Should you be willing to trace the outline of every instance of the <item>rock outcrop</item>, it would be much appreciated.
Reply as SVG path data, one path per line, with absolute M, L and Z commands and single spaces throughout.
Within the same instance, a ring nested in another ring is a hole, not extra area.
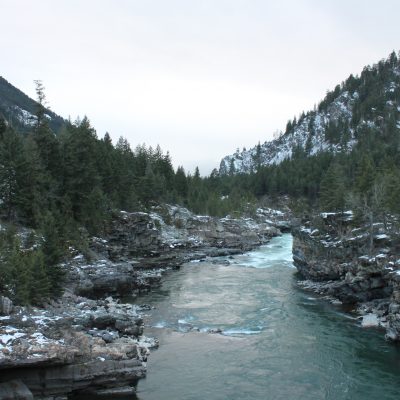
M 198 216 L 183 207 L 166 205 L 155 207 L 151 213 L 135 212 L 130 213 L 124 212 L 117 214 L 104 238 L 93 238 L 91 247 L 97 254 L 101 254 L 106 260 L 112 261 L 116 280 L 120 281 L 119 277 L 128 275 L 135 271 L 145 268 L 170 267 L 176 267 L 192 259 L 210 257 L 218 255 L 228 255 L 250 250 L 268 241 L 272 237 L 280 234 L 279 226 L 286 230 L 290 224 L 275 210 L 268 210 L 258 209 L 256 215 L 252 218 L 235 218 L 228 216 L 224 218 L 218 218 L 206 216 Z M 134 267 L 128 267 L 126 263 Z
M 103 244 L 107 243 L 106 247 L 107 251 L 106 255 L 112 260 L 128 260 L 140 256 L 150 256 L 158 252 L 161 244 L 160 232 L 156 227 L 151 217 L 148 213 L 140 212 L 134 212 L 130 213 L 122 211 L 114 217 L 106 235 L 106 243 L 103 238 Z
M 293 257 L 295 265 L 300 273 L 306 280 L 299 283 L 304 287 L 339 300 L 344 304 L 352 304 L 363 317 L 362 327 L 371 326 L 373 321 L 379 321 L 373 325 L 379 325 L 387 329 L 386 338 L 393 340 L 400 340 L 400 260 L 397 258 L 399 235 L 394 228 L 376 222 L 373 227 L 367 226 L 355 227 L 352 221 L 352 212 L 339 214 L 325 213 L 320 216 L 314 225 L 309 222 L 293 231 Z
M 90 300 L 66 293 L 58 303 L 43 309 L 34 308 L 29 311 L 20 307 L 17 313 L 1 318 L 0 337 L 0 380 L 5 390 L 9 390 L 6 383 L 20 378 L 35 398 L 64 395 L 81 392 L 102 390 L 135 385 L 138 379 L 144 376 L 146 371 L 145 364 L 149 352 L 147 348 L 158 345 L 155 341 L 142 337 L 143 323 L 139 307 L 127 304 L 121 304 L 111 298 L 104 300 Z

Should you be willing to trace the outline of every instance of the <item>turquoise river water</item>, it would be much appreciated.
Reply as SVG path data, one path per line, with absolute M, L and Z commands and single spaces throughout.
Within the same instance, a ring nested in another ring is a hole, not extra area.
M 162 286 L 138 300 L 156 307 L 149 314 L 145 334 L 160 338 L 160 348 L 153 351 L 149 358 L 147 378 L 140 381 L 137 388 L 139 400 L 279 400 L 304 399 L 361 400 L 372 399 L 387 400 L 400 398 L 400 348 L 384 341 L 382 331 L 360 328 L 358 320 L 341 309 L 297 287 L 298 277 L 292 263 L 291 248 L 293 239 L 289 233 L 252 252 L 230 258 L 220 258 L 210 262 L 190 262 L 177 271 L 171 271 L 164 276 Z M 206 333 L 211 329 L 221 329 L 222 333 Z

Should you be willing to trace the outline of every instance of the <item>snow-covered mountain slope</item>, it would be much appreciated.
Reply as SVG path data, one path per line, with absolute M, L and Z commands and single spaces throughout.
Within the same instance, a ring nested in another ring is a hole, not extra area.
M 400 67 L 398 57 L 393 53 L 387 60 L 383 60 L 371 67 L 365 67 L 359 78 L 350 76 L 346 81 L 336 87 L 334 91 L 328 93 L 325 99 L 319 104 L 318 108 L 305 114 L 303 113 L 298 120 L 289 121 L 285 132 L 279 138 L 259 144 L 248 150 L 239 151 L 222 159 L 219 170 L 220 174 L 245 173 L 255 172 L 260 166 L 267 165 L 280 164 L 283 160 L 291 158 L 296 151 L 303 151 L 309 156 L 314 155 L 322 151 L 339 152 L 350 152 L 356 143 L 359 136 L 366 129 L 383 129 L 390 119 L 396 118 L 397 128 L 400 127 L 398 115 L 400 110 Z
M 12 85 L 2 77 L 0 77 L 0 116 L 4 117 L 8 123 L 12 125 L 16 129 L 21 132 L 27 132 L 36 121 L 35 113 L 37 109 L 37 103 L 21 91 Z M 57 133 L 65 122 L 62 118 L 50 110 L 47 110 L 46 114 L 45 114 L 48 119 L 50 128 Z

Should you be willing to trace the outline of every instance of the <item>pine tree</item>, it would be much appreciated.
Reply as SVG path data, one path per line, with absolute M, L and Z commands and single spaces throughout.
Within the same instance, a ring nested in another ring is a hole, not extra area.
M 3 134 L 6 132 L 7 126 L 6 120 L 0 115 L 0 140 L 4 139 L 3 138 Z
M 96 143 L 97 138 L 95 130 L 91 126 L 89 120 L 85 117 L 83 120 L 67 126 L 66 134 L 62 138 L 62 149 L 63 153 L 62 168 L 63 185 L 62 196 L 68 196 L 72 204 L 72 209 L 74 216 L 79 222 L 85 220 L 84 210 L 90 194 L 94 188 L 100 185 L 101 179 L 96 168 Z
M 136 207 L 138 202 L 138 195 L 135 189 L 139 187 L 139 177 L 142 175 L 138 173 L 138 168 L 136 152 L 135 157 L 128 142 L 125 138 L 120 137 L 115 147 L 115 184 L 118 201 L 117 202 L 117 206 L 121 209 L 130 211 Z M 143 176 L 144 175 L 146 166 L 140 166 L 143 170 Z M 144 156 L 143 164 L 146 164 L 146 157 Z
M 118 189 L 116 184 L 117 180 L 117 172 L 115 156 L 115 150 L 112 143 L 110 135 L 106 133 L 103 139 L 98 142 L 96 148 L 96 162 L 97 170 L 101 178 L 101 182 L 102 190 L 108 198 L 111 203 L 116 203 L 117 199 L 117 193 Z
M 0 231 L 0 294 L 10 297 L 12 297 L 12 287 L 13 269 L 14 267 L 11 262 L 10 258 L 12 251 L 10 250 L 14 248 L 15 234 L 15 227 L 12 225 L 8 225 L 5 229 Z
M 107 209 L 108 202 L 106 197 L 102 191 L 99 187 L 95 187 L 88 196 L 87 200 L 84 205 L 82 211 L 83 219 L 82 221 L 88 230 L 90 234 L 95 235 L 101 233 L 104 229 L 107 223 L 109 216 Z
M 152 165 L 149 158 L 147 164 L 144 176 L 140 177 L 139 180 L 138 190 L 137 192 L 140 200 L 147 208 L 151 202 L 157 198 L 158 189 L 157 191 L 157 180 L 156 176 L 153 171 Z
M 197 184 L 200 180 L 201 179 L 200 174 L 199 168 L 200 167 L 196 166 L 194 174 L 194 179 Z
M 184 168 L 180 165 L 177 169 L 175 176 L 175 182 L 174 186 L 177 192 L 181 199 L 186 199 L 188 192 L 188 184 Z
M 357 173 L 356 177 L 355 186 L 357 190 L 360 194 L 367 194 L 371 188 L 374 182 L 376 173 L 376 169 L 373 161 L 371 157 L 366 153 L 361 159 L 357 169 Z
M 230 160 L 229 171 L 230 172 L 228 172 L 230 176 L 233 176 L 235 173 L 236 172 L 234 159 L 233 158 Z
M 49 188 L 55 187 L 55 178 L 56 180 L 59 164 L 58 162 L 59 158 L 59 150 L 57 140 L 55 135 L 50 129 L 46 112 L 46 98 L 43 85 L 41 81 L 37 80 L 36 83 L 37 104 L 36 119 L 34 129 L 34 140 L 36 141 L 40 154 L 42 162 L 49 176 Z
M 24 255 L 21 250 L 21 246 L 20 241 L 17 235 L 13 235 L 5 262 L 10 274 L 10 278 L 8 284 L 9 291 L 13 300 L 18 304 L 22 305 L 26 305 L 30 304 L 30 286 L 32 285 L 32 281 L 29 268 L 26 265 Z
M 43 243 L 41 247 L 43 254 L 43 258 L 44 268 L 50 284 L 50 295 L 56 297 L 60 295 L 62 291 L 62 286 L 65 278 L 65 274 L 62 268 L 59 264 L 60 263 L 64 253 L 64 245 L 62 239 L 63 238 L 62 229 L 57 222 L 54 216 L 48 211 L 43 217 L 42 221 L 41 232 L 43 236 Z
M 344 172 L 341 166 L 337 163 L 332 163 L 321 182 L 320 196 L 322 208 L 327 211 L 343 211 L 345 204 L 345 195 L 346 191 L 345 178 Z
M 48 274 L 47 274 L 43 252 L 39 250 L 29 252 L 25 255 L 26 261 L 26 267 L 30 276 L 29 280 L 31 283 L 29 286 L 29 304 L 40 305 L 45 300 L 49 298 L 52 292 L 51 287 L 52 287 L 52 283 Z
M 17 212 L 18 197 L 20 193 L 21 185 L 20 178 L 23 166 L 24 166 L 24 158 L 23 145 L 21 136 L 16 133 L 11 129 L 7 129 L 3 134 L 0 143 L 0 210 L 5 211 L 5 217 L 9 220 L 16 218 Z
M 47 209 L 48 205 L 46 198 L 48 195 L 48 176 L 42 163 L 36 142 L 31 137 L 27 137 L 24 142 L 23 154 L 24 156 L 24 163 L 19 175 L 19 190 L 17 198 L 18 209 L 20 210 L 21 216 L 28 225 L 36 227 L 39 226 L 41 215 L 42 212 Z

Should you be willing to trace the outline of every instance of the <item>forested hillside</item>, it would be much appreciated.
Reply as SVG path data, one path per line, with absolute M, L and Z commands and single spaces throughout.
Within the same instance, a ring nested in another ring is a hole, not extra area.
M 303 197 L 327 210 L 336 210 L 344 207 L 363 203 L 365 207 L 373 201 L 378 209 L 393 212 L 400 212 L 400 121 L 400 62 L 394 51 L 388 58 L 371 67 L 365 67 L 359 77 L 351 75 L 326 96 L 313 111 L 301 114 L 299 118 L 288 122 L 285 133 L 275 140 L 223 159 L 220 168 L 220 180 L 231 183 L 231 187 L 240 187 L 250 191 L 254 196 L 287 194 L 294 198 Z
M 37 106 L 36 102 L 21 91 L 12 85 L 0 75 L 0 116 L 7 120 L 10 125 L 20 132 L 25 133 L 30 131 L 35 122 Z M 45 115 L 48 120 L 49 127 L 57 134 L 65 122 L 65 120 L 46 107 Z
M 394 52 L 386 60 L 382 60 L 376 65 L 365 67 L 360 76 L 350 75 L 347 79 L 330 91 L 314 110 L 303 113 L 298 117 L 288 121 L 285 131 L 276 139 L 256 146 L 249 150 L 238 151 L 233 155 L 227 156 L 220 162 L 220 174 L 245 173 L 255 172 L 262 166 L 279 164 L 285 160 L 294 158 L 299 151 L 304 151 L 308 156 L 327 151 L 334 154 L 350 152 L 366 131 L 378 130 L 388 135 L 393 134 L 397 128 L 400 105 L 400 69 L 398 57 Z

